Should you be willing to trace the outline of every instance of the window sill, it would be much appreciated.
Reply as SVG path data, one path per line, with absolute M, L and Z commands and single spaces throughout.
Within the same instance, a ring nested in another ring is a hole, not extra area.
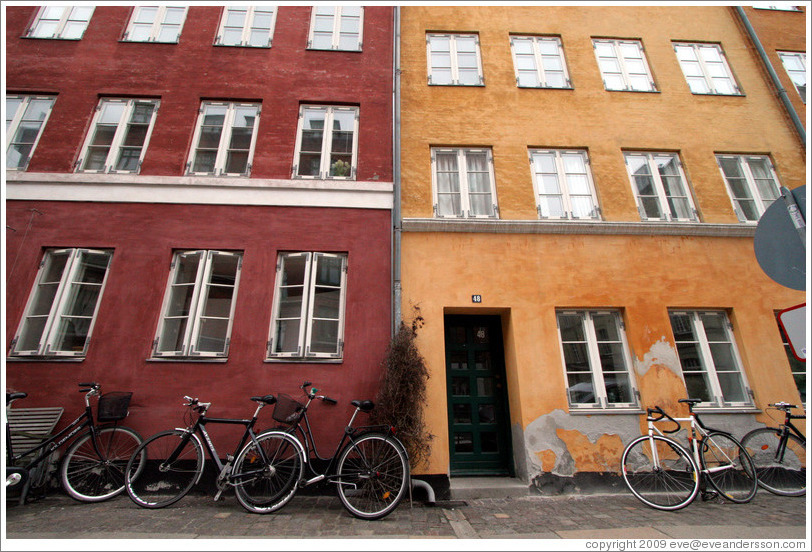
M 608 92 L 622 93 L 626 92 L 627 93 L 652 94 L 661 94 L 661 91 L 657 90 L 642 90 L 620 89 L 604 89 Z
M 294 357 L 287 357 L 283 358 L 266 358 L 263 362 L 267 364 L 341 364 L 344 362 L 343 358 L 327 358 L 319 359 Z
M 266 50 L 271 48 L 271 45 L 260 46 L 256 46 L 244 44 L 222 44 L 216 43 L 212 45 L 216 47 L 229 48 L 244 48 Z
M 517 85 L 517 89 L 532 90 L 566 90 L 571 91 L 575 88 L 571 86 L 566 87 L 544 86 L 521 86 Z
M 53 356 L 49 357 L 37 356 L 6 356 L 6 362 L 70 362 L 75 363 L 84 361 L 87 357 L 75 357 Z
M 569 415 L 578 415 L 578 416 L 595 414 L 600 415 L 625 414 L 626 415 L 644 415 L 646 412 L 638 407 L 628 407 L 606 408 L 581 408 L 569 406 Z
M 215 364 L 220 363 L 220 364 L 228 362 L 228 357 L 199 357 L 195 358 L 191 357 L 162 357 L 160 358 L 149 358 L 145 359 L 146 362 L 155 363 L 211 363 Z

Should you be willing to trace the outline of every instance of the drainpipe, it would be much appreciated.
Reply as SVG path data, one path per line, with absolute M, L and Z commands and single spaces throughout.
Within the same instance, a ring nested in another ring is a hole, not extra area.
M 765 66 L 775 87 L 777 89 L 779 98 L 786 109 L 800 137 L 803 147 L 806 148 L 806 133 L 802 122 L 790 101 L 786 91 L 780 81 L 756 33 L 742 7 L 736 6 L 736 10 Z
M 402 230 L 401 207 L 401 145 L 400 140 L 401 124 L 400 101 L 400 77 L 401 73 L 400 60 L 400 7 L 395 5 L 394 10 L 393 84 L 393 196 L 392 223 L 393 228 L 392 259 L 392 288 L 393 292 L 392 321 L 392 336 L 396 333 L 401 321 L 401 237 Z

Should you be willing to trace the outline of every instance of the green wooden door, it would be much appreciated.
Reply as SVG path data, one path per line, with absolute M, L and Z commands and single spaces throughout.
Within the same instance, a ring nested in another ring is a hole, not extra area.
M 512 475 L 512 457 L 501 323 L 500 316 L 449 316 L 445 317 L 446 370 L 447 376 L 449 433 L 450 437 L 450 466 L 452 475 Z

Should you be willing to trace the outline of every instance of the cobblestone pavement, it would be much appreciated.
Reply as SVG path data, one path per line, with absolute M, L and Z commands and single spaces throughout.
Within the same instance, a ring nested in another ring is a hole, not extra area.
M 530 496 L 439 502 L 435 505 L 406 501 L 385 519 L 369 522 L 351 517 L 335 496 L 297 496 L 279 512 L 264 516 L 248 513 L 240 507 L 232 494 L 215 503 L 211 496 L 191 495 L 166 509 L 148 510 L 137 507 L 125 496 L 97 504 L 81 504 L 59 493 L 22 506 L 9 502 L 5 507 L 4 546 L 25 543 L 21 539 L 122 539 L 175 538 L 346 539 L 468 539 L 483 538 L 516 539 L 725 538 L 807 538 L 807 500 L 803 498 L 783 498 L 760 492 L 752 502 L 744 505 L 697 501 L 678 512 L 663 512 L 649 508 L 628 494 L 601 495 Z

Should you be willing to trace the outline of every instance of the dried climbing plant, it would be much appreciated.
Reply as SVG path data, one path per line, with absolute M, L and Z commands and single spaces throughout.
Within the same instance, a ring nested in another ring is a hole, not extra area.
M 382 364 L 382 377 L 372 421 L 376 424 L 392 425 L 396 428 L 398 437 L 406 447 L 413 468 L 428 460 L 431 449 L 431 441 L 434 437 L 426 428 L 423 414 L 426 403 L 426 382 L 429 376 L 425 362 L 416 345 L 417 332 L 422 326 L 424 321 L 418 307 L 414 307 L 414 318 L 409 326 L 402 321 L 389 346 Z

